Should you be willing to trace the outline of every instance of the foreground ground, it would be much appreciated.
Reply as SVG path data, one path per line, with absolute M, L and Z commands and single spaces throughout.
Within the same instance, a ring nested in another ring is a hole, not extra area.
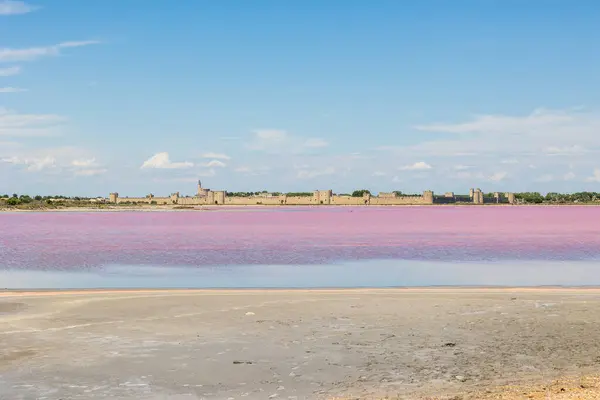
M 0 399 L 308 399 L 321 398 L 492 399 L 600 399 L 600 334 L 600 289 L 408 289 L 362 290 L 276 291 L 149 291 L 0 293 Z

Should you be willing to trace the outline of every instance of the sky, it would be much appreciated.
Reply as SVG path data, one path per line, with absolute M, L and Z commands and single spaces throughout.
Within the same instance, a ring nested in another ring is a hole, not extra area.
M 600 28 L 600 3 L 596 0 L 288 0 L 180 0 L 176 1 L 118 0 L 0 0 L 0 193 L 56 194 L 106 197 L 113 190 L 124 196 L 165 195 L 178 190 L 182 195 L 195 194 L 197 179 L 213 190 L 244 191 L 310 191 L 327 188 L 339 193 L 365 188 L 373 192 L 397 190 L 413 193 L 424 191 L 467 193 L 472 186 L 491 191 L 600 191 Z

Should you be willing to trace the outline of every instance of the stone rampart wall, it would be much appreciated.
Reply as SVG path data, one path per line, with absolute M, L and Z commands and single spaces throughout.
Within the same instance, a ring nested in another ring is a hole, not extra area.
M 200 198 L 196 197 L 179 197 L 177 200 L 177 204 L 180 205 L 196 205 L 205 204 L 205 198 L 203 197 Z
M 285 204 L 285 196 L 276 196 L 272 197 L 225 197 L 225 204 L 228 205 L 278 205 Z
M 146 197 L 129 197 L 127 198 L 119 198 L 117 199 L 117 203 L 145 203 L 149 204 L 150 203 L 150 199 Z
M 391 205 L 430 204 L 421 196 L 381 197 L 363 197 L 341 196 L 332 195 L 329 203 L 320 197 L 310 196 L 285 196 L 263 197 L 234 197 L 224 196 L 224 203 L 221 202 L 222 198 L 218 196 L 200 197 L 179 197 L 175 203 L 171 197 L 155 197 L 151 198 L 143 197 L 121 197 L 117 198 L 117 203 L 147 204 L 170 205 L 174 204 L 191 206 L 196 205 L 214 205 L 217 200 L 218 204 L 233 205 L 318 205 L 324 204 L 339 205 Z
M 414 205 L 431 204 L 431 202 L 426 201 L 425 197 L 419 196 L 398 196 L 400 197 L 391 198 L 382 197 L 384 198 L 376 197 L 370 197 L 370 205 Z
M 170 197 L 155 197 L 150 200 L 156 202 L 156 204 L 161 205 L 168 204 L 166 205 L 172 204 L 172 201 Z
M 368 198 L 359 197 L 345 196 L 335 196 L 335 195 L 331 197 L 331 205 L 364 205 L 369 203 Z
M 314 197 L 315 196 L 288 196 L 286 200 L 286 204 L 289 205 L 314 205 L 319 204 Z
M 389 196 L 385 193 L 381 198 L 368 195 L 358 197 L 334 195 L 329 191 L 315 191 L 313 196 L 290 196 L 284 195 L 268 197 L 269 196 L 234 197 L 226 196 L 224 191 L 207 191 L 207 196 L 180 197 L 177 192 L 168 197 L 116 197 L 116 193 L 111 195 L 119 203 L 138 203 L 164 205 L 170 205 L 174 204 L 187 206 L 204 205 L 296 205 L 300 206 L 313 205 L 347 205 L 351 206 L 366 205 L 411 205 L 434 204 L 434 193 L 426 190 L 422 196 Z

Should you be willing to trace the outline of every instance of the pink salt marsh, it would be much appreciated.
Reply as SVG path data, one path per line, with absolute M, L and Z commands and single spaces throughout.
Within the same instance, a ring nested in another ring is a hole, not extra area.
M 0 213 L 0 225 L 5 233 L 0 240 L 0 268 L 55 269 L 76 269 L 112 264 L 189 266 L 259 264 L 313 264 L 372 259 L 396 259 L 434 261 L 545 260 L 574 260 L 597 259 L 600 252 L 600 208 L 583 206 L 555 207 L 463 207 L 442 206 L 438 207 L 291 207 L 287 208 L 220 209 L 211 211 L 154 212 L 38 213 Z

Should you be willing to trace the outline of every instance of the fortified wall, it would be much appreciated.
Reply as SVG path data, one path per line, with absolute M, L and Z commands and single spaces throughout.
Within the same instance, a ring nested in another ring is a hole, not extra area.
M 350 206 L 367 205 L 420 205 L 443 204 L 467 202 L 475 204 L 502 203 L 514 204 L 514 194 L 510 193 L 503 194 L 496 192 L 492 197 L 484 195 L 480 189 L 471 189 L 469 196 L 456 196 L 451 192 L 447 193 L 442 196 L 435 196 L 433 191 L 424 191 L 422 195 L 399 195 L 395 193 L 380 193 L 377 197 L 365 192 L 362 197 L 355 197 L 347 195 L 339 195 L 333 194 L 332 190 L 315 190 L 312 195 L 304 196 L 297 196 L 262 194 L 251 196 L 229 196 L 226 191 L 215 191 L 202 187 L 199 182 L 196 196 L 180 196 L 179 192 L 174 193 L 167 197 L 157 197 L 152 194 L 142 197 L 120 197 L 118 193 L 109 193 L 109 203 L 120 204 L 126 203 L 132 204 L 181 205 L 187 206 L 204 205 L 346 205 Z

